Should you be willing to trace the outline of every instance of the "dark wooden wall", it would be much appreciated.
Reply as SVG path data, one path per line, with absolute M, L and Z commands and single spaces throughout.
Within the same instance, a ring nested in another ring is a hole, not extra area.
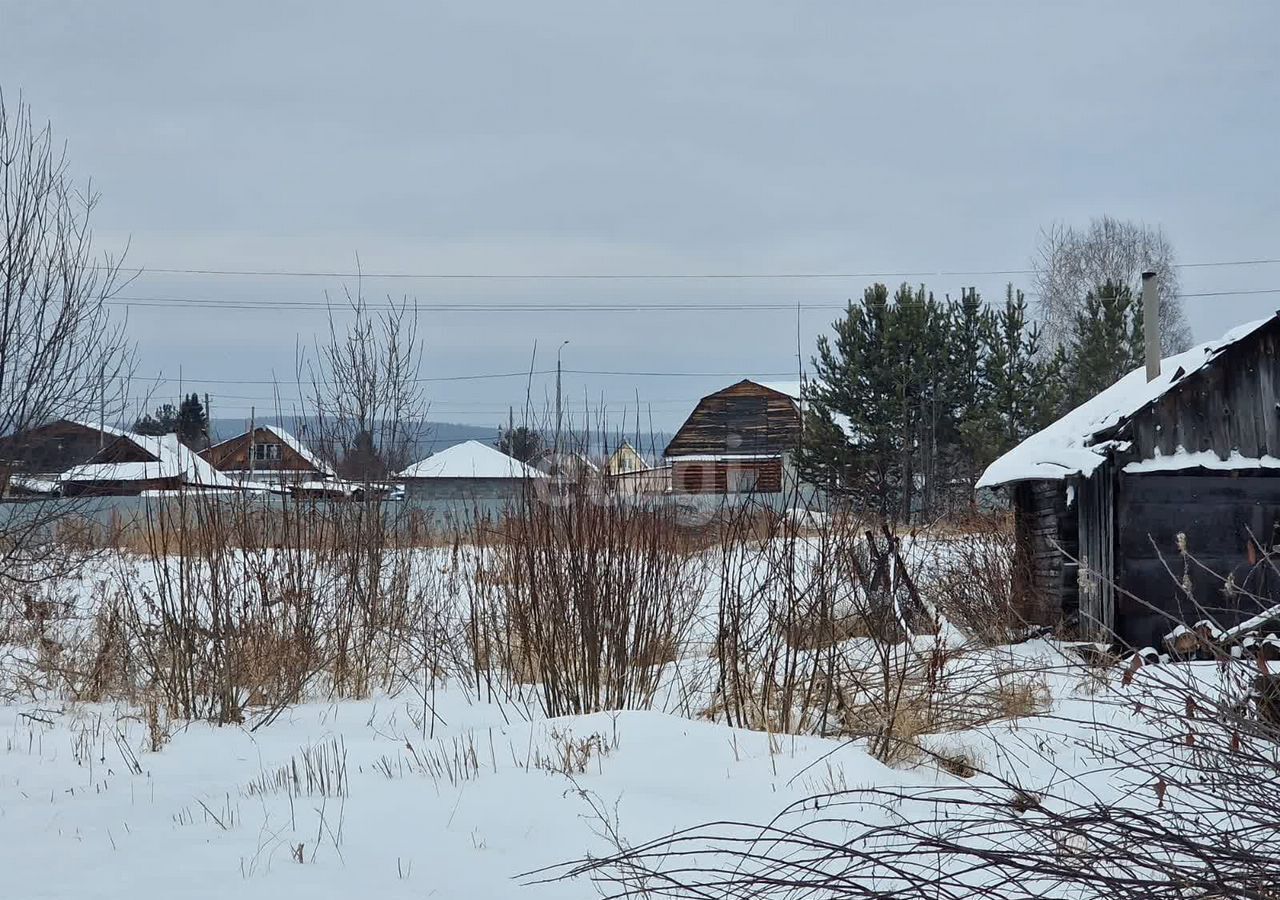
M 1210 450 L 1225 458 L 1234 450 L 1249 459 L 1268 455 L 1280 457 L 1280 348 L 1280 328 L 1273 323 L 1228 348 L 1182 384 L 1169 389 L 1159 400 L 1135 414 L 1121 429 L 1133 446 L 1120 460 L 1152 459 L 1158 451 L 1168 457 L 1180 446 L 1191 452 Z
M 795 449 L 799 444 L 801 433 L 801 418 L 796 402 L 789 396 L 750 381 L 744 381 L 703 398 L 666 448 L 665 454 L 669 457 L 694 454 L 755 453 L 782 454 Z
M 91 461 L 148 461 L 152 458 L 129 441 L 71 421 L 58 421 L 3 439 L 0 443 L 0 459 L 14 466 L 17 471 L 33 473 L 57 473 Z
M 730 471 L 754 473 L 756 484 L 753 493 L 778 493 L 782 491 L 782 460 L 704 461 L 682 461 L 677 458 L 672 465 L 672 488 L 675 493 L 698 494 L 723 494 L 729 492 Z
M 1179 621 L 1191 624 L 1208 615 L 1225 627 L 1259 611 L 1261 605 L 1237 592 L 1224 591 L 1224 579 L 1230 577 L 1235 585 L 1270 602 L 1280 601 L 1280 582 L 1253 540 L 1269 547 L 1277 542 L 1276 531 L 1280 516 L 1280 477 L 1240 474 L 1122 474 L 1117 486 L 1117 581 L 1122 590 L 1117 597 L 1117 629 L 1123 639 L 1138 646 L 1153 645 Z M 1178 534 L 1185 534 L 1188 553 L 1195 561 L 1184 560 L 1178 545 Z M 1195 602 L 1188 598 L 1180 583 L 1184 577 L 1189 578 Z M 1145 604 L 1126 596 L 1140 597 Z

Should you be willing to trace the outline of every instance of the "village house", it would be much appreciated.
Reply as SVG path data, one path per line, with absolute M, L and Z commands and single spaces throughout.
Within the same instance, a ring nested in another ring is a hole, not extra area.
M 59 476 L 62 496 L 131 496 L 156 491 L 193 490 L 240 490 L 243 486 L 220 473 L 179 441 L 176 435 L 146 436 L 124 432 L 84 464 L 74 466 Z
M 296 437 L 279 426 L 264 424 L 214 445 L 201 452 L 200 456 L 216 469 L 236 481 L 305 489 L 309 486 L 318 489 L 324 485 L 315 484 L 336 478 L 335 471 Z
M 1162 360 L 1152 381 L 1144 369 L 1136 370 L 996 460 L 979 479 L 979 488 L 1004 488 L 1009 494 L 1015 515 L 1020 586 L 1050 616 L 1078 617 L 1082 634 L 1099 640 L 1116 636 L 1133 647 L 1154 646 L 1177 625 L 1209 620 L 1224 628 L 1280 598 L 1280 581 L 1266 556 L 1280 541 L 1280 322 L 1280 315 L 1234 329 L 1222 338 Z
M 65 419 L 60 419 L 0 439 L 0 460 L 9 471 L 31 476 L 45 476 L 54 478 L 71 467 L 86 463 L 119 439 L 127 437 L 130 433 L 114 427 Z
M 544 473 L 481 442 L 470 440 L 435 453 L 401 472 L 398 477 L 404 483 L 407 500 L 514 500 L 530 481 L 548 478 Z
M 769 385 L 745 379 L 701 399 L 665 449 L 664 456 L 671 467 L 671 488 L 674 493 L 699 494 L 778 494 L 795 481 L 790 458 L 800 442 L 802 430 L 802 410 L 799 385 Z
M 624 440 L 610 456 L 604 467 L 606 489 L 611 493 L 636 495 L 643 494 L 665 494 L 671 490 L 671 466 L 651 466 L 629 441 Z
M 69 495 L 135 495 L 150 491 L 195 487 L 209 489 L 230 489 L 238 486 L 202 461 L 172 435 L 157 437 L 140 435 L 111 426 L 61 419 L 0 440 L 0 456 L 6 472 L 5 496 L 38 493 Z

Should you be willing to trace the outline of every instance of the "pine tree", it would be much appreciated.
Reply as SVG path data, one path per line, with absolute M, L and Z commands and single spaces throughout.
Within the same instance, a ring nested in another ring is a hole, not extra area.
M 522 462 L 527 462 L 539 454 L 543 448 L 543 440 L 541 434 L 536 430 L 523 425 L 508 429 L 500 429 L 499 438 L 495 445 L 500 451 Z
M 367 429 L 360 429 L 355 433 L 349 446 L 343 456 L 339 469 L 341 475 L 348 480 L 364 482 L 383 480 L 388 476 L 388 468 L 378 447 L 371 431 Z
M 179 407 L 174 429 L 180 441 L 187 446 L 200 451 L 209 445 L 209 422 L 204 407 L 196 393 L 193 393 L 183 399 Z
M 1048 357 L 1041 352 L 1039 327 L 1028 322 L 1026 296 L 1009 284 L 1004 305 L 987 319 L 980 370 L 979 401 L 964 425 L 967 449 L 979 471 L 999 455 L 1051 422 L 1058 413 L 1062 402 L 1062 353 L 1060 349 Z
M 146 414 L 135 421 L 132 430 L 138 434 L 150 436 L 159 436 L 176 432 L 178 427 L 178 410 L 170 403 L 165 403 L 156 409 L 153 414 Z
M 1141 318 L 1141 304 L 1135 301 L 1129 287 L 1108 281 L 1086 297 L 1084 307 L 1076 313 L 1072 325 L 1067 367 L 1070 405 L 1075 406 L 1094 396 L 1143 363 L 1143 334 Z

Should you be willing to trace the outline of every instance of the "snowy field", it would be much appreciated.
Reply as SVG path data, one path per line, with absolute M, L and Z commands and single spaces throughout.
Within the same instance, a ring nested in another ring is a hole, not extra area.
M 921 800 L 853 808 L 833 821 L 812 798 L 865 789 L 929 791 L 951 787 L 1073 803 L 1080 796 L 1149 813 L 1178 803 L 1177 788 L 1156 787 L 1182 760 L 1182 725 L 1161 726 L 1182 713 L 1188 686 L 1227 705 L 1241 697 L 1239 684 L 1213 663 L 1139 670 L 1087 667 L 1071 649 L 1045 639 L 982 647 L 950 624 L 933 634 L 901 634 L 897 644 L 854 635 L 780 656 L 794 677 L 815 679 L 838 654 L 841 685 L 821 710 L 793 717 L 788 734 L 775 731 L 779 716 L 766 714 L 750 727 L 733 727 L 715 690 L 714 642 L 725 615 L 728 578 L 759 584 L 778 564 L 771 551 L 757 551 L 735 573 L 711 565 L 691 582 L 702 595 L 645 708 L 546 718 L 531 684 L 492 702 L 475 682 L 443 672 L 374 684 L 364 699 L 320 699 L 314 686 L 306 703 L 249 705 L 243 721 L 220 725 L 183 718 L 140 696 L 74 703 L 63 690 L 11 683 L 0 713 L 0 816 L 4 895 L 23 898 L 300 897 L 589 898 L 621 889 L 588 876 L 547 882 L 575 860 L 604 857 L 706 822 L 767 824 L 795 803 L 781 822 L 819 830 L 836 844 L 909 814 Z M 154 604 L 170 578 L 207 579 L 198 565 L 112 554 L 37 595 L 73 597 L 60 633 L 67 642 L 102 628 L 101 609 L 113 598 Z M 875 742 L 876 685 L 913 697 L 891 713 L 910 753 Z M 417 553 L 418 593 L 447 586 L 448 550 Z M 936 572 L 959 550 L 955 539 L 937 542 L 917 571 Z M 9 672 L 50 652 L 37 641 L 5 651 Z M 701 861 L 723 854 L 722 834 L 700 844 Z M 727 889 L 696 896 L 755 896 Z

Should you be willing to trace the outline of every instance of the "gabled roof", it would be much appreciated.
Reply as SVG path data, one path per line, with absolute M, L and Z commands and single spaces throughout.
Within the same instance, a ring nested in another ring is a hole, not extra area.
M 1238 326 L 1220 338 L 1162 360 L 1160 375 L 1148 383 L 1144 367 L 1137 369 L 1004 454 L 989 466 L 978 481 L 976 488 L 991 487 L 1019 481 L 1058 480 L 1074 475 L 1088 475 L 1103 463 L 1117 444 L 1107 437 L 1107 433 L 1162 397 L 1168 390 L 1194 376 L 1224 351 L 1277 319 L 1273 317 Z
M 543 473 L 505 454 L 490 446 L 474 440 L 469 440 L 433 454 L 399 473 L 399 477 L 407 479 L 452 478 L 518 479 L 529 478 L 546 478 Z
M 178 478 L 186 485 L 218 488 L 239 489 L 240 485 L 220 473 L 179 441 L 176 435 L 147 436 L 124 432 L 118 436 L 130 441 L 154 458 L 151 462 L 90 463 L 73 467 L 61 476 L 61 481 L 84 482 L 131 481 Z
M 257 424 L 254 430 L 260 430 L 267 431 L 292 450 L 313 468 L 328 477 L 336 477 L 336 472 L 326 463 L 297 438 L 289 432 L 279 426 L 270 424 Z M 244 432 L 240 434 L 211 446 L 205 452 L 207 453 L 226 444 L 243 439 L 250 432 Z

